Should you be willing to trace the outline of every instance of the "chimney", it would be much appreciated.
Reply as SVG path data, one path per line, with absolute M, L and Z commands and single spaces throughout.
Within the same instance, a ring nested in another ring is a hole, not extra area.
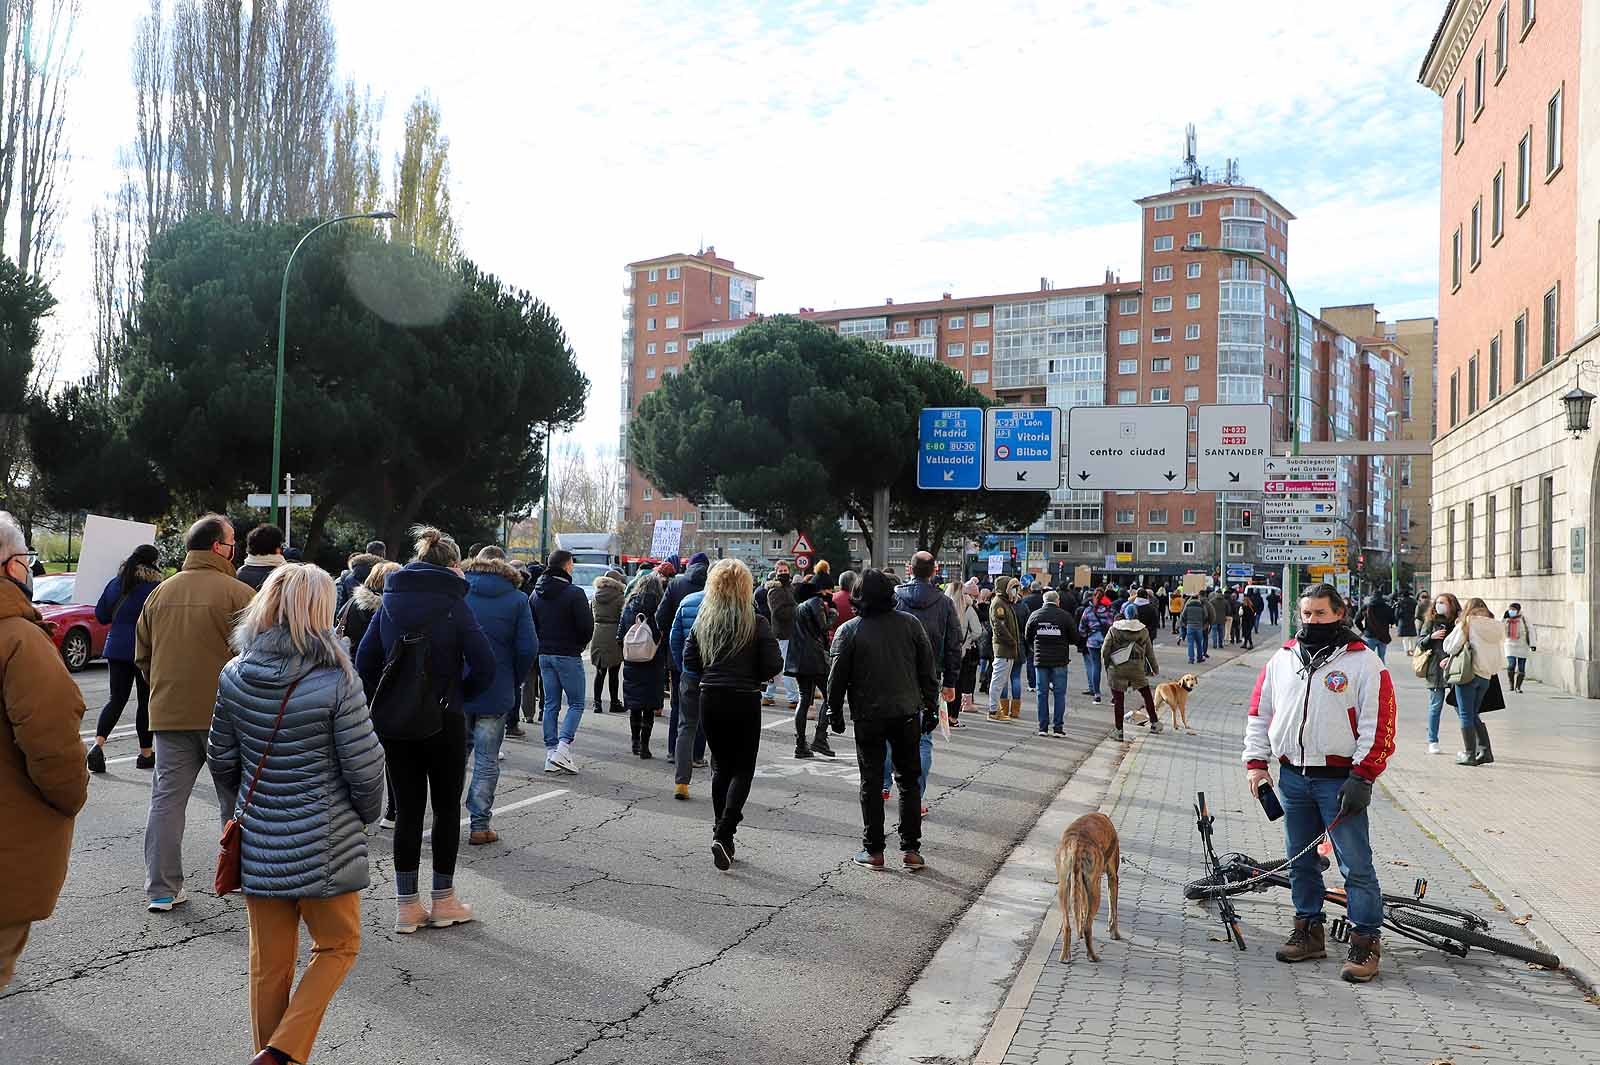
M 942 292 L 942 299 L 948 301 L 952 299 L 952 293 L 948 292 Z
M 885 306 L 893 306 L 894 302 L 893 298 L 885 298 Z

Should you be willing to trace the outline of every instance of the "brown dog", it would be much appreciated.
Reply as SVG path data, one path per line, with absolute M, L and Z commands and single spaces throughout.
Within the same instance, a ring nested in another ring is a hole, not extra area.
M 1163 704 L 1169 706 L 1174 733 L 1178 728 L 1181 717 L 1183 727 L 1189 735 L 1197 734 L 1195 729 L 1190 726 L 1186 710 L 1187 698 L 1198 682 L 1196 675 L 1189 673 L 1180 677 L 1178 681 L 1159 684 L 1156 688 L 1154 700 L 1158 715 Z
M 1113 939 L 1121 939 L 1118 918 L 1118 896 L 1120 853 L 1120 842 L 1114 825 L 1106 815 L 1096 812 L 1081 816 L 1064 830 L 1055 857 L 1058 886 L 1058 898 L 1062 919 L 1062 946 L 1059 958 L 1062 962 L 1069 959 L 1073 920 L 1077 920 L 1090 960 L 1098 961 L 1092 942 L 1092 924 L 1100 903 L 1100 882 L 1103 875 L 1109 882 L 1110 894 L 1110 931 Z

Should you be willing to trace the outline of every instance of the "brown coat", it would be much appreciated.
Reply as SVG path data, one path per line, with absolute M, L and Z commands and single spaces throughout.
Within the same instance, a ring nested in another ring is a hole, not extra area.
M 75 817 L 86 801 L 89 780 L 79 731 L 86 706 L 51 637 L 42 628 L 40 615 L 14 583 L 0 580 L 0 809 L 5 815 L 5 830 L 0 833 L 0 867 L 22 874 L 9 876 L 6 891 L 0 891 L 0 927 L 49 918 L 66 877 Z
M 233 564 L 212 551 L 189 551 L 180 572 L 161 583 L 147 598 L 136 627 L 135 664 L 150 682 L 149 719 L 151 731 L 210 731 L 221 669 L 235 654 L 228 642 L 238 614 L 250 603 L 254 593 L 249 586 L 236 579 Z

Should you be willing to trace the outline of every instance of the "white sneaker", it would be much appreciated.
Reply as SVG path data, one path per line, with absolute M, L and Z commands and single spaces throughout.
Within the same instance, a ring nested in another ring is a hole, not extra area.
M 1428 745 L 1428 754 L 1433 755 L 1438 755 L 1442 753 L 1440 746 L 1437 742 L 1430 742 Z
M 147 907 L 148 912 L 170 912 L 175 906 L 187 903 L 189 901 L 185 890 L 181 888 L 175 896 L 160 897 L 149 900 Z
M 567 773 L 576 775 L 579 771 L 566 743 L 561 743 L 547 758 L 547 765 L 553 762 L 558 769 Z
M 555 760 L 555 752 L 550 750 L 547 755 L 544 766 L 544 773 L 557 773 L 561 772 L 561 768 Z

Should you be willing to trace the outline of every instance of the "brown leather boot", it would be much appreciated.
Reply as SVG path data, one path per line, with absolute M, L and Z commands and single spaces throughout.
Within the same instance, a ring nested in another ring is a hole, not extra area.
M 1347 982 L 1360 983 L 1369 982 L 1377 975 L 1380 961 L 1380 940 L 1378 935 L 1368 936 L 1352 931 L 1347 959 L 1341 969 L 1341 978 Z
M 1307 960 L 1326 958 L 1327 955 L 1323 922 L 1297 917 L 1293 930 L 1283 946 L 1277 950 L 1275 956 L 1280 962 L 1293 963 Z

